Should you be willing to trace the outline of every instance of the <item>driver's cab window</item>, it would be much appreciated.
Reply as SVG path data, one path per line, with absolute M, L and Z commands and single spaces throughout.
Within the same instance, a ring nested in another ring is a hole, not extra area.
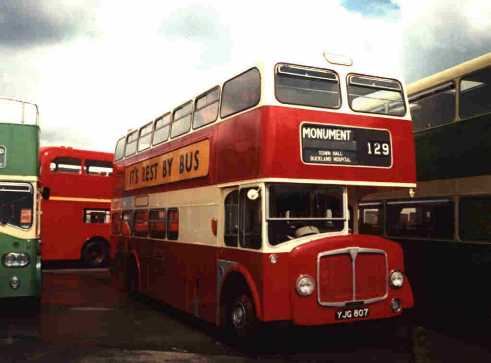
M 254 249 L 260 249 L 262 244 L 262 223 L 261 194 L 259 188 L 256 187 L 252 188 L 246 188 L 230 192 L 225 199 L 225 224 L 224 239 L 225 245 L 235 247 L 240 246 L 241 248 Z

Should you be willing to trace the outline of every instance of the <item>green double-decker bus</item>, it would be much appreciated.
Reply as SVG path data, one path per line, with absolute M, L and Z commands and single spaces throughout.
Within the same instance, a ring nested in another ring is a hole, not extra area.
M 19 100 L 0 97 L 0 301 L 10 298 L 23 298 L 37 306 L 41 296 L 41 261 L 39 219 L 40 215 L 38 185 L 39 169 L 38 165 L 39 141 L 39 114 L 37 105 Z

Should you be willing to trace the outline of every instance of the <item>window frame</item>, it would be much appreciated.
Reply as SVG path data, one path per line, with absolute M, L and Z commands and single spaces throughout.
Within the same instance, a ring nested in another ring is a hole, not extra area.
M 139 133 L 137 144 L 137 153 L 148 149 L 152 147 L 153 136 L 154 126 L 154 121 L 153 121 L 146 124 L 141 127 L 140 128 L 138 133 Z M 143 148 L 140 147 L 142 138 L 148 136 L 146 135 L 150 135 L 149 138 L 149 142 L 147 147 Z M 150 126 L 150 131 L 143 134 L 143 131 Z
M 165 208 L 153 208 L 149 210 L 148 219 L 148 236 L 149 238 L 160 239 L 166 239 L 167 237 L 167 209 Z M 152 228 L 152 224 L 155 222 L 161 222 L 163 225 L 163 234 L 162 236 L 158 236 L 151 234 L 155 231 Z M 159 218 L 152 218 L 151 216 L 153 211 L 158 213 L 163 212 L 163 219 Z
M 64 173 L 72 175 L 81 175 L 83 172 L 83 165 L 82 160 L 81 158 L 66 156 L 58 156 L 51 160 L 49 164 L 49 169 L 51 173 L 55 173 L 56 174 L 60 173 Z M 72 170 L 70 169 L 63 169 L 59 170 L 59 166 L 60 164 L 65 165 L 72 165 L 77 167 Z M 56 168 L 52 169 L 52 164 L 56 164 Z M 57 160 L 67 160 L 64 162 L 57 162 Z M 67 161 L 77 162 L 71 164 Z
M 125 154 L 124 152 L 125 157 L 129 157 L 134 155 L 137 154 L 137 150 L 138 138 L 139 130 L 137 129 L 128 133 L 127 137 L 126 135 Z M 134 151 L 130 153 L 128 153 L 128 146 L 130 146 L 130 144 L 132 148 L 134 143 Z M 134 138 L 135 139 L 130 141 L 130 138 Z
M 459 119 L 464 120 L 470 119 L 476 117 L 477 117 L 491 113 L 491 107 L 487 112 L 477 113 L 476 113 L 470 116 L 464 116 L 462 112 L 462 104 L 463 106 L 462 97 L 462 81 L 466 81 L 465 77 L 471 77 L 485 71 L 491 72 L 491 65 L 487 65 L 487 66 L 464 75 L 459 78 L 457 84 L 458 82 L 458 92 L 457 91 L 457 86 L 456 89 L 456 93 L 458 93 L 458 105 L 457 115 Z M 491 82 L 487 85 L 491 88 Z

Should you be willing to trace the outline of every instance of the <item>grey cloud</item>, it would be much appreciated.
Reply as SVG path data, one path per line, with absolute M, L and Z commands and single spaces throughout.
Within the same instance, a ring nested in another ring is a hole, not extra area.
M 8 48 L 23 48 L 40 45 L 57 43 L 70 38 L 81 32 L 89 32 L 89 29 L 93 28 L 93 19 L 92 14 L 84 9 L 94 9 L 94 5 L 97 5 L 97 0 L 88 0 L 85 4 L 84 8 L 64 5 L 62 1 L 54 0 L 2 0 L 0 3 L 0 46 Z
M 406 81 L 411 82 L 491 51 L 491 22 L 487 29 L 476 30 L 472 26 L 459 7 L 449 7 L 444 3 L 445 9 L 434 13 L 431 18 L 424 22 L 419 22 L 405 30 L 403 59 Z

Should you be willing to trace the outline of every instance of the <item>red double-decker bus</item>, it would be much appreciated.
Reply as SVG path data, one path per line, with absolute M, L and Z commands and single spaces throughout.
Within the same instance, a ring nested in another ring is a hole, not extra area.
M 42 246 L 42 262 L 65 260 L 80 260 L 89 267 L 99 267 L 107 264 L 110 257 L 110 205 L 113 179 L 112 172 L 112 164 L 113 154 L 109 153 L 76 149 L 69 147 L 45 147 L 40 149 L 40 182 L 47 197 L 42 202 L 41 232 Z
M 397 317 L 413 305 L 412 289 L 404 273 L 403 252 L 398 244 L 378 236 L 358 234 L 358 216 L 352 213 L 362 195 L 383 188 L 415 188 L 415 171 L 412 126 L 402 83 L 395 77 L 374 75 L 355 68 L 345 59 L 334 60 L 325 55 L 313 63 L 277 61 L 259 64 L 217 85 L 128 134 L 117 142 L 115 156 L 115 192 L 112 204 L 112 237 L 116 246 L 114 271 L 115 281 L 130 291 L 143 293 L 210 322 L 229 328 L 238 336 L 249 335 L 260 322 L 289 321 L 296 325 L 318 325 Z

